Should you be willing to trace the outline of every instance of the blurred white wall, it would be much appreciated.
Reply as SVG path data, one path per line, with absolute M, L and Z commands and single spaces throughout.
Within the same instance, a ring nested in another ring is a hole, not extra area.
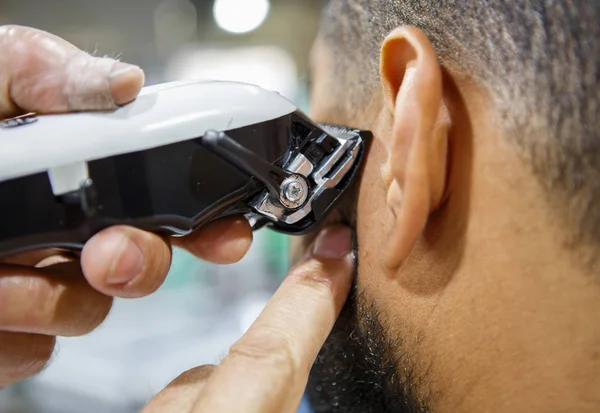
M 307 76 L 307 57 L 319 23 L 319 13 L 324 0 L 271 0 L 268 16 L 259 28 L 249 33 L 237 34 L 226 32 L 216 24 L 213 14 L 213 0 L 27 0 L 0 0 L 0 24 L 18 24 L 31 26 L 46 30 L 65 38 L 84 50 L 102 55 L 121 56 L 123 60 L 139 65 L 147 72 L 149 84 L 163 81 L 172 58 L 197 43 L 203 47 L 208 45 L 216 49 L 222 49 L 257 46 L 268 46 L 277 47 L 289 54 L 295 63 L 298 80 Z

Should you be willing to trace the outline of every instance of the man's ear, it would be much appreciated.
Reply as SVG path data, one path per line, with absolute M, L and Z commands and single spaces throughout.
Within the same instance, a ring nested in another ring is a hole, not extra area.
M 442 204 L 446 189 L 448 133 L 450 121 L 448 112 L 443 103 L 442 71 L 432 45 L 424 33 L 414 27 L 404 27 L 394 31 L 385 39 L 381 51 L 380 71 L 386 108 L 393 117 L 392 135 L 386 139 L 388 158 L 384 173 L 388 190 L 387 202 L 396 219 L 391 231 L 385 262 L 389 268 L 397 268 L 411 251 L 426 225 L 430 214 Z

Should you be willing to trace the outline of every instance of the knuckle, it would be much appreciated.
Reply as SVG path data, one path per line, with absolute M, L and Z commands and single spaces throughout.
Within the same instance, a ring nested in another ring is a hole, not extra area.
M 28 289 L 30 296 L 30 303 L 34 304 L 30 308 L 30 316 L 27 324 L 31 326 L 47 327 L 52 324 L 54 316 L 57 312 L 57 305 L 63 292 L 62 286 L 54 285 L 46 279 L 40 278 L 30 280 Z
M 266 368 L 270 368 L 277 371 L 279 375 L 287 378 L 291 380 L 299 369 L 299 364 L 290 344 L 279 332 L 279 335 L 267 334 L 264 332 L 251 333 L 230 348 L 228 358 L 235 363 L 246 363 L 256 365 L 260 365 L 261 369 Z
M 185 372 L 180 375 L 170 383 L 171 386 L 178 385 L 184 385 L 193 384 L 207 380 L 212 374 L 216 367 L 215 365 L 204 365 L 189 370 Z
M 51 323 L 56 311 L 56 301 L 60 295 L 60 293 L 50 280 L 43 277 L 37 277 L 30 274 L 25 275 L 13 274 L 9 274 L 4 278 L 0 277 L 0 302 L 4 303 L 5 311 L 0 312 L 0 324 L 5 328 L 24 328 L 29 329 L 42 327 L 46 327 Z
M 323 264 L 317 261 L 311 260 L 292 269 L 288 275 L 288 279 L 303 286 L 313 289 L 316 294 L 328 296 L 333 294 L 334 284 L 331 278 L 327 276 L 328 272 L 323 269 Z
M 53 286 L 49 280 L 39 277 L 29 277 L 22 280 L 22 289 L 17 293 L 20 297 L 21 318 L 20 323 L 27 327 L 46 327 L 52 323 L 52 319 L 56 312 L 57 301 L 61 294 L 61 288 L 57 286 Z

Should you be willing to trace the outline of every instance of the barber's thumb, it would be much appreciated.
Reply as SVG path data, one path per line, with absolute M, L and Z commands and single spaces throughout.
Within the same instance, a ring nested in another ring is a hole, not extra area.
M 136 98 L 146 80 L 141 68 L 107 57 L 96 57 L 79 49 L 64 39 L 49 33 L 33 28 L 18 26 L 0 26 L 0 67 L 3 77 L 7 80 L 5 96 L 0 96 L 0 112 L 8 112 L 17 110 L 44 113 L 91 110 L 108 110 L 130 102 Z
M 95 57 L 83 52 L 79 52 L 65 67 L 64 95 L 66 100 L 68 109 L 73 110 L 95 110 L 110 109 L 133 101 L 143 86 L 145 79 L 143 71 L 139 67 L 106 57 Z

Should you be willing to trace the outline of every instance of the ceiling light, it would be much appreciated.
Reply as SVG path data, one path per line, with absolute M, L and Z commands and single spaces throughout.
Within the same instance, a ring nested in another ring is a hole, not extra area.
M 239 34 L 251 32 L 262 25 L 269 13 L 270 7 L 269 0 L 215 0 L 213 8 L 213 13 L 215 21 L 220 28 L 231 33 Z

